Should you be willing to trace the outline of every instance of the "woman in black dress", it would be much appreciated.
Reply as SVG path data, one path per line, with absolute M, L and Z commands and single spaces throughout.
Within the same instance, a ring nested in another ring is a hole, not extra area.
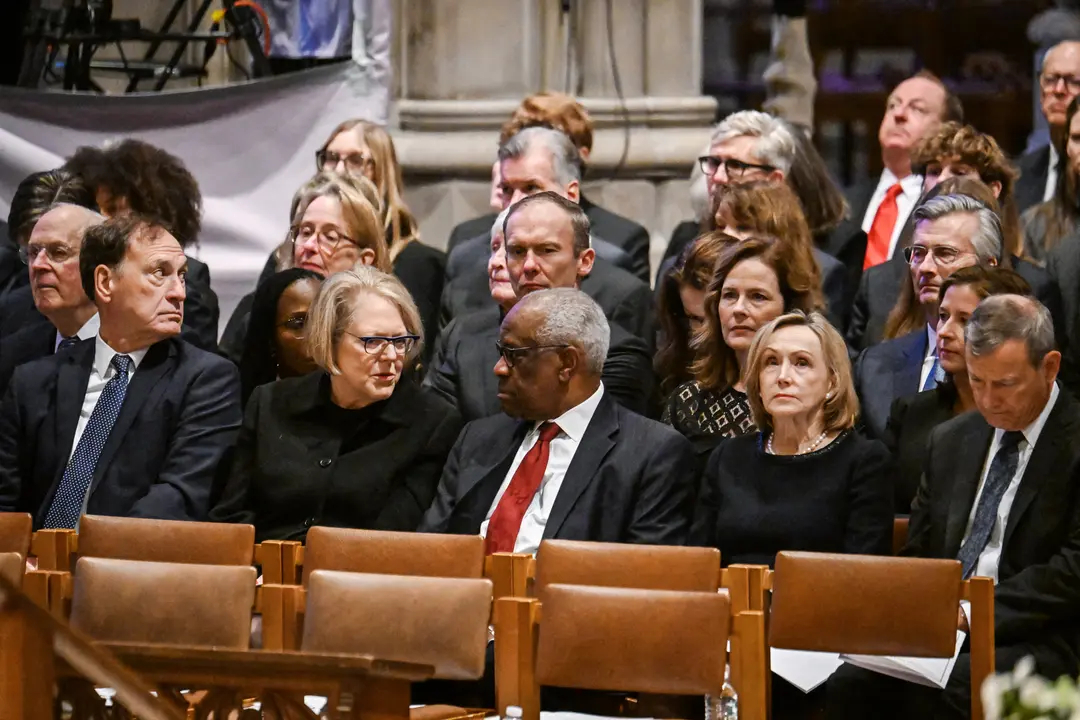
M 794 253 L 790 244 L 767 238 L 750 238 L 741 241 L 722 235 L 727 245 L 720 254 L 704 302 L 705 323 L 693 339 L 696 356 L 692 369 L 694 379 L 677 387 L 665 403 L 662 419 L 691 440 L 700 456 L 706 456 L 721 439 L 751 432 L 756 428 L 745 392 L 743 371 L 753 338 L 758 329 L 782 314 L 792 310 L 813 311 L 822 307 L 819 276 L 810 253 Z
M 938 364 L 945 375 L 935 388 L 897 399 L 893 403 L 883 440 L 892 452 L 894 459 L 894 503 L 897 514 L 908 514 L 920 482 L 926 445 L 931 431 L 938 425 L 964 412 L 976 410 L 965 364 L 965 346 L 964 329 L 970 316 L 980 302 L 991 295 L 1008 294 L 1031 295 L 1030 285 L 1015 272 L 1004 268 L 972 266 L 958 270 L 943 281 L 940 291 L 939 315 L 937 324 Z

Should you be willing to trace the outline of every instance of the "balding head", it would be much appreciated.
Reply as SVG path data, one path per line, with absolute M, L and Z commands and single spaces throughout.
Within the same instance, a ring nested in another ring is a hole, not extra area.
M 98 213 L 76 205 L 60 204 L 43 214 L 31 232 L 26 251 L 26 257 L 29 268 L 31 290 L 36 308 L 51 321 L 64 336 L 75 335 L 89 317 L 95 315 L 96 309 L 83 291 L 79 270 L 79 257 L 82 238 L 87 228 L 105 221 Z
M 1048 50 L 1044 57 L 1039 79 L 1040 89 L 1041 107 L 1053 134 L 1057 135 L 1064 130 L 1067 109 L 1070 102 L 1080 91 L 1080 42 L 1071 40 L 1059 43 Z

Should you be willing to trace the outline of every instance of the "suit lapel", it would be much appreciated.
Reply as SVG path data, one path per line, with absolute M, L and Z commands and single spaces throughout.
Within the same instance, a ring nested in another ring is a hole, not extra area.
M 112 459 L 122 443 L 125 436 L 137 417 L 143 406 L 161 383 L 175 367 L 177 350 L 176 343 L 171 340 L 165 340 L 151 347 L 129 381 L 121 410 L 98 459 L 90 491 L 92 493 L 102 478 Z
M 475 468 L 471 465 L 469 477 L 463 477 L 459 493 L 460 500 L 458 506 L 463 512 L 462 524 L 466 528 L 478 528 L 485 518 L 522 442 L 532 423 L 524 421 L 514 421 L 504 416 L 508 423 L 513 422 L 513 430 L 509 435 L 509 440 L 506 446 L 495 451 L 495 462 Z M 499 428 L 485 439 L 490 445 L 507 435 Z
M 614 438 L 619 430 L 616 405 L 605 391 L 568 468 L 553 505 L 544 533 L 544 538 L 549 539 L 556 537 L 571 511 L 584 491 L 593 481 L 600 465 L 615 444 Z
M 58 453 L 54 483 L 59 481 L 73 450 L 73 441 L 88 383 L 95 352 L 96 343 L 93 339 L 81 342 L 59 360 L 56 394 L 53 404 L 55 408 L 55 443 Z
M 907 336 L 907 341 L 903 346 L 899 358 L 900 364 L 893 375 L 895 384 L 893 398 L 914 394 L 921 390 L 919 383 L 923 362 L 926 354 L 928 338 L 925 329 L 920 330 Z
M 980 481 L 985 460 L 993 435 L 993 430 L 978 413 L 971 413 L 962 440 L 956 447 L 966 449 L 955 454 L 958 459 L 952 477 L 952 484 L 945 531 L 944 552 L 947 557 L 955 557 L 959 550 L 971 513 Z

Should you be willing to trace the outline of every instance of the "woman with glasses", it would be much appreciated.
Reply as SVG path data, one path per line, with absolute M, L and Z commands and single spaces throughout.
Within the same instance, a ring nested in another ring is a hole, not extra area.
M 256 387 L 248 402 L 230 474 L 220 502 L 210 515 L 213 520 L 254 524 L 258 541 L 269 539 L 303 540 L 312 525 L 413 532 L 433 500 L 443 466 L 461 427 L 461 418 L 451 406 L 402 375 L 416 359 L 424 339 L 416 305 L 398 278 L 367 266 L 331 275 L 323 284 L 310 309 L 304 332 L 308 351 L 320 371 Z
M 262 283 L 255 292 L 247 337 L 239 366 L 241 379 L 242 403 L 245 404 L 256 387 L 281 379 L 307 374 L 317 369 L 305 340 L 308 313 L 324 278 L 318 273 L 302 268 L 292 268 L 278 273 Z
M 411 293 L 417 304 L 425 331 L 429 337 L 434 337 L 437 329 L 444 278 L 446 257 L 444 253 L 421 242 L 418 222 L 405 202 L 402 175 L 392 138 L 382 126 L 354 118 L 338 125 L 322 148 L 315 153 L 318 171 L 366 177 L 377 189 L 382 209 L 381 220 L 393 272 Z

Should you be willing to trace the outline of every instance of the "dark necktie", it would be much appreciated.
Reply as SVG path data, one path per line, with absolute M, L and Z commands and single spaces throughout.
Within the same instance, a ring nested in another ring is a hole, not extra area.
M 56 352 L 59 353 L 75 345 L 79 340 L 78 336 L 64 336 L 61 340 L 56 349 Z
M 44 528 L 75 528 L 78 522 L 86 493 L 94 474 L 97 462 L 121 409 L 125 397 L 131 358 L 126 355 L 115 355 L 110 363 L 116 371 L 114 375 L 105 385 L 60 481 L 47 514 Z
M 555 423 L 545 422 L 540 427 L 539 438 L 520 463 L 489 521 L 485 541 L 486 555 L 498 552 L 513 552 L 525 513 L 541 484 L 548 462 L 551 441 L 559 434 L 560 429 Z
M 969 578 L 977 567 L 979 557 L 987 545 L 994 525 L 1001 500 L 1017 470 L 1019 457 L 1019 442 L 1024 439 L 1023 433 L 1018 431 L 1008 431 L 1003 434 L 999 448 L 992 461 L 976 510 L 968 538 L 959 551 L 957 558 L 962 564 L 964 579 Z

